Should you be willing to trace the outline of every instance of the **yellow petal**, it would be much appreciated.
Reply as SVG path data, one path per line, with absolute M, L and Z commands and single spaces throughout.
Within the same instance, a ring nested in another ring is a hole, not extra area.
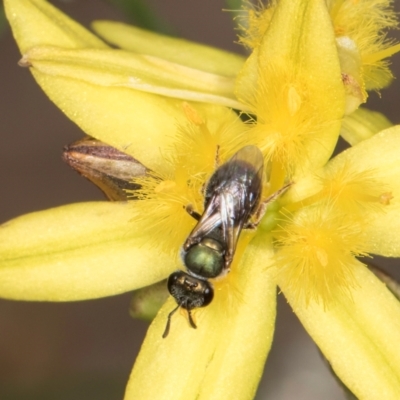
M 83 27 L 71 19 L 46 1 L 42 0 L 4 0 L 5 11 L 12 28 L 14 36 L 22 53 L 37 45 L 47 45 L 60 46 L 68 48 L 107 48 L 107 45 Z
M 360 107 L 351 114 L 346 116 L 343 120 L 340 134 L 349 144 L 353 146 L 360 142 L 369 138 L 381 131 L 393 125 L 382 113 L 370 110 Z
M 366 268 L 360 264 L 358 268 L 354 270 L 354 277 L 358 284 L 358 288 L 352 289 L 353 302 L 347 298 L 337 299 L 336 303 L 328 309 L 324 309 L 323 305 L 311 302 L 308 307 L 295 307 L 292 294 L 283 285 L 281 288 L 303 325 L 331 364 L 335 372 L 357 398 L 365 400 L 374 400 L 378 399 L 395 400 L 400 399 L 400 343 L 399 339 L 400 325 L 400 304 L 381 282 Z
M 32 69 L 35 79 L 54 103 L 87 134 L 120 150 L 133 156 L 148 168 L 159 171 L 165 166 L 165 149 L 171 146 L 176 140 L 177 126 L 185 126 L 188 120 L 184 113 L 181 101 L 137 91 L 132 89 L 113 86 L 109 87 L 91 84 L 78 79 L 45 74 Z M 221 117 L 227 118 L 227 111 L 225 107 L 197 103 L 193 106 L 209 125 L 211 130 L 214 122 L 218 123 Z M 231 116 L 233 124 L 237 121 L 237 117 L 232 111 Z
M 161 339 L 169 313 L 175 306 L 174 301 L 169 300 L 159 313 L 149 330 L 126 389 L 125 400 L 132 399 L 202 399 L 206 400 L 235 399 L 253 399 L 259 381 L 261 377 L 266 357 L 271 344 L 274 326 L 276 302 L 276 287 L 272 276 L 264 267 L 269 264 L 272 254 L 271 247 L 265 251 L 265 241 L 262 248 L 259 243 L 248 246 L 241 263 L 232 266 L 231 274 L 223 280 L 235 280 L 237 287 L 228 284 L 220 291 L 216 290 L 213 302 L 207 308 L 196 310 L 197 330 L 190 328 L 185 317 L 176 313 L 173 318 L 170 332 L 167 338 Z M 240 259 L 240 251 L 235 257 Z
M 139 234 L 135 229 L 135 224 L 131 219 L 132 205 L 128 203 L 97 202 L 70 205 L 33 213 L 12 220 L 0 226 L 0 297 L 24 300 L 68 301 L 95 298 L 121 293 L 151 284 L 165 278 L 177 265 L 177 260 L 151 248 L 142 242 L 138 243 Z
M 32 68 L 32 72 L 36 80 L 50 98 L 63 112 L 83 129 L 87 134 L 128 153 L 144 163 L 149 168 L 156 169 L 160 164 L 160 148 L 171 141 L 178 122 L 186 122 L 181 109 L 181 102 L 175 101 L 125 88 L 99 86 L 83 80 L 81 75 L 76 79 L 40 72 Z M 43 0 L 13 0 L 6 2 L 7 13 L 22 51 L 28 50 L 31 46 L 45 44 L 70 48 L 92 47 L 97 48 L 95 37 Z M 91 73 L 89 68 L 85 76 Z
M 240 71 L 237 77 L 235 87 L 235 93 L 238 99 L 242 102 L 246 104 L 254 104 L 255 100 L 256 93 L 256 89 L 258 84 L 259 74 L 259 64 L 258 66 L 259 49 L 260 48 L 256 47 L 247 59 L 243 67 Z
M 249 103 L 258 119 L 258 126 L 254 129 L 257 143 L 273 160 L 277 160 L 291 172 L 295 170 L 302 173 L 323 165 L 331 155 L 339 134 L 340 123 L 344 109 L 344 92 L 334 35 L 325 0 L 300 1 L 284 0 L 278 3 L 270 24 L 257 51 L 257 73 L 254 56 L 251 56 L 240 73 L 237 82 L 237 94 L 240 101 Z
M 118 149 L 134 157 L 147 167 L 156 171 L 162 170 L 164 163 L 165 148 L 171 147 L 176 142 L 177 126 L 183 126 L 188 122 L 183 110 L 182 101 L 137 91 L 132 89 L 114 86 L 110 87 L 90 84 L 78 79 L 74 79 L 44 74 L 33 69 L 32 71 L 38 83 L 54 103 L 87 134 Z M 192 105 L 211 125 L 222 117 L 226 118 L 228 110 L 224 107 L 197 103 Z M 237 120 L 237 116 L 232 112 L 232 124 Z
M 385 256 L 396 257 L 400 256 L 400 242 L 399 238 L 400 226 L 400 159 L 399 155 L 400 143 L 400 126 L 395 126 L 379 133 L 367 140 L 363 141 L 334 158 L 327 166 L 331 172 L 346 169 L 347 164 L 351 166 L 352 170 L 361 173 L 367 172 L 373 180 L 382 185 L 382 192 L 376 203 L 376 207 L 366 208 L 363 217 L 365 224 L 364 234 L 369 238 L 368 245 L 364 251 Z
M 44 74 L 33 70 L 35 78 L 44 91 L 57 106 L 87 134 L 116 148 L 121 151 L 131 155 L 147 167 L 158 171 L 165 161 L 161 158 L 162 154 L 161 150 L 173 142 L 177 124 L 186 122 L 181 109 L 181 101 L 164 98 L 160 96 L 143 93 L 128 88 L 110 87 L 95 85 L 74 79 Z
M 43 59 L 39 69 L 32 68 L 32 73 L 39 84 L 54 103 L 72 120 L 76 123 L 89 135 L 133 156 L 150 169 L 160 170 L 165 162 L 162 157 L 165 153 L 165 148 L 173 144 L 177 133 L 177 126 L 185 125 L 188 121 L 182 108 L 182 101 L 137 91 L 129 88 L 127 64 L 132 63 L 132 59 L 123 56 L 119 58 L 115 50 L 116 58 L 123 64 L 119 66 L 112 61 L 113 51 L 95 52 L 99 45 L 91 34 L 42 0 L 22 1 L 7 1 L 8 13 L 17 38 L 23 51 L 27 50 L 32 46 L 49 45 L 53 46 L 52 55 L 47 63 Z M 217 121 L 220 115 L 226 115 L 226 108 L 198 103 L 194 108 L 200 113 L 203 119 L 212 125 L 214 117 Z M 68 48 L 95 48 L 83 52 L 87 56 L 76 60 L 67 56 L 68 50 L 57 50 L 64 57 L 59 57 L 58 64 L 54 56 L 54 46 L 64 46 Z M 37 47 L 29 53 L 34 58 L 44 55 L 46 47 Z M 140 62 L 136 59 L 134 65 L 148 65 L 148 60 Z M 221 96 L 211 94 L 212 102 L 217 96 L 221 102 Z M 29 55 L 22 60 L 29 66 Z M 232 112 L 232 122 L 237 121 L 237 116 Z M 89 56 L 95 54 L 101 55 L 92 60 Z M 139 79 L 147 74 L 143 71 Z M 225 86 L 223 91 L 230 92 Z M 29 32 L 24 28 L 29 25 Z M 155 73 L 153 68 L 152 73 L 154 78 Z M 81 43 L 76 37 L 81 38 Z
M 93 28 L 99 35 L 112 44 L 127 50 L 139 53 L 155 56 L 175 63 L 207 72 L 231 78 L 235 78 L 245 60 L 243 56 L 189 41 L 182 39 L 170 37 L 121 23 L 109 21 L 94 21 Z
M 25 53 L 20 63 L 29 66 L 33 66 L 36 70 L 49 75 L 69 77 L 100 85 L 125 87 L 181 99 L 206 102 L 228 106 L 239 109 L 244 107 L 236 99 L 233 93 L 234 80 L 230 78 L 208 73 L 173 63 L 154 57 L 113 49 L 67 49 L 45 46 L 37 46 Z

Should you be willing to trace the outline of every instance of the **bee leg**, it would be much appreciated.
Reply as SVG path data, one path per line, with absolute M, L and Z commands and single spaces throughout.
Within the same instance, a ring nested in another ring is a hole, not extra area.
M 228 270 L 227 272 L 229 272 L 229 266 L 230 266 L 233 260 L 233 257 L 234 255 L 232 251 L 228 251 L 228 249 L 224 256 L 225 270 Z M 253 228 L 249 228 L 247 229 L 251 229 Z
M 266 201 L 269 199 L 266 199 L 266 200 L 260 203 L 254 215 L 253 216 L 253 221 L 248 222 L 244 225 L 244 229 L 251 229 L 253 230 L 257 228 L 262 219 L 266 212 L 268 204 L 271 201 Z
M 220 165 L 221 164 L 220 161 L 220 145 L 217 145 L 216 148 L 215 165 L 215 169 L 217 169 Z
M 194 210 L 192 205 L 190 204 L 189 204 L 185 206 L 184 207 L 187 213 L 191 216 L 196 220 L 199 221 L 201 217 L 201 214 L 200 214 Z
M 220 145 L 217 145 L 216 147 L 215 164 L 215 170 L 216 168 L 217 170 L 221 163 L 220 156 Z M 201 188 L 201 194 L 204 196 L 202 197 L 206 197 L 206 191 L 207 187 L 206 183 L 204 183 Z
M 260 219 L 254 222 L 249 222 L 244 225 L 243 229 L 254 230 L 256 229 L 259 224 L 261 220 L 261 217 Z
M 276 199 L 284 194 L 294 183 L 295 182 L 289 182 L 279 189 L 274 193 L 267 198 L 267 199 L 263 202 L 267 204 L 272 202 L 276 200 Z
M 204 198 L 206 195 L 206 185 L 207 184 L 203 183 L 201 189 L 201 193 Z
M 214 162 L 215 164 L 215 170 L 216 168 L 217 170 L 221 163 L 220 156 L 220 145 L 216 145 L 216 153 Z M 205 183 L 202 185 L 201 192 L 204 197 L 206 196 L 206 190 L 207 186 Z
M 266 199 L 260 203 L 254 215 L 254 220 L 255 221 L 246 223 L 244 226 L 245 229 L 253 229 L 257 228 L 267 209 L 269 203 L 273 202 L 274 201 L 279 197 L 286 192 L 293 183 L 294 182 L 289 182 L 291 183 L 286 184 L 281 188 Z

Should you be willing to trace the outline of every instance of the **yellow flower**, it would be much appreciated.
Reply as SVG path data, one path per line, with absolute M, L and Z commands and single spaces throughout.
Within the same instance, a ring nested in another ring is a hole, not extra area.
M 396 44 L 391 40 L 387 39 L 387 28 L 397 28 L 397 20 L 390 1 L 386 0 L 327 0 L 327 5 L 332 21 L 340 63 L 343 82 L 346 90 L 346 102 L 345 113 L 349 114 L 356 110 L 360 104 L 366 102 L 368 95 L 367 90 L 378 90 L 389 85 L 393 77 L 388 67 L 388 58 L 400 50 L 400 44 Z M 248 47 L 254 49 L 258 48 L 269 26 L 278 3 L 274 0 L 265 9 L 261 7 L 255 8 L 251 7 L 246 11 L 244 25 L 247 27 L 241 40 Z
M 31 67 L 33 75 L 52 100 L 87 133 L 133 156 L 152 171 L 141 179 L 140 201 L 122 203 L 82 203 L 29 214 L 0 226 L 0 296 L 13 299 L 66 301 L 100 297 L 125 292 L 157 282 L 181 266 L 179 249 L 196 222 L 183 209 L 190 203 L 201 212 L 203 197 L 200 190 L 214 169 L 216 153 L 224 161 L 246 144 L 257 145 L 264 155 L 270 180 L 262 196 L 267 196 L 289 181 L 294 182 L 288 192 L 268 209 L 257 231 L 243 231 L 229 276 L 215 283 L 215 298 L 209 306 L 194 313 L 198 329 L 190 329 L 186 317 L 175 316 L 169 337 L 161 339 L 169 312 L 176 306 L 171 298 L 163 306 L 150 327 L 127 386 L 125 399 L 225 399 L 253 399 L 273 337 L 277 284 L 341 380 L 361 399 L 400 399 L 400 305 L 381 282 L 355 257 L 370 253 L 393 257 L 400 257 L 399 224 L 399 161 L 400 127 L 393 127 L 365 140 L 328 162 L 339 134 L 346 101 L 341 57 L 332 23 L 332 8 L 323 0 L 277 2 L 255 49 L 244 65 L 239 57 L 168 39 L 153 47 L 151 57 L 112 49 L 42 0 L 5 0 L 6 11 L 23 56 L 22 64 Z M 122 32 L 128 35 L 130 28 L 99 22 L 96 29 L 112 43 L 122 44 Z M 229 107 L 250 110 L 258 119 L 245 125 Z M 137 40 L 123 47 L 138 51 L 149 36 L 132 28 Z M 191 54 L 187 60 L 172 51 L 175 45 Z M 237 101 L 233 94 L 233 81 L 242 66 L 236 82 Z

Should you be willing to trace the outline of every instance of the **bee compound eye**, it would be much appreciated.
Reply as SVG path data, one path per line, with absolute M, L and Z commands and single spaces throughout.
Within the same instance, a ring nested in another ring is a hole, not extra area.
M 212 287 L 208 282 L 203 282 L 205 283 L 205 287 L 203 293 L 203 297 L 204 301 L 203 306 L 206 306 L 210 304 L 213 299 L 214 295 L 214 291 Z
M 180 279 L 185 277 L 186 273 L 185 273 L 182 271 L 174 271 L 169 277 L 167 283 L 167 287 L 170 294 L 173 295 L 174 289 Z

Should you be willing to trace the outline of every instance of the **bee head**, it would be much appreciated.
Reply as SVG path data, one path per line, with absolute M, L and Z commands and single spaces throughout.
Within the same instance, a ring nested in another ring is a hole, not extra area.
M 163 336 L 164 339 L 169 333 L 170 323 L 172 315 L 176 312 L 179 307 L 187 309 L 189 322 L 193 329 L 196 327 L 191 314 L 191 310 L 195 308 L 204 307 L 210 304 L 213 298 L 214 292 L 212 286 L 208 281 L 194 277 L 182 271 L 176 271 L 170 275 L 167 286 L 170 293 L 174 298 L 178 305 L 168 316 L 167 324 Z

